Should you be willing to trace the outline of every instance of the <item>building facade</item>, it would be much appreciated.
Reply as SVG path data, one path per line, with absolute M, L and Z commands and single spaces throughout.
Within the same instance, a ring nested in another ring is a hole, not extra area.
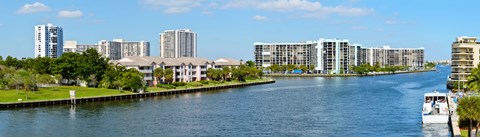
M 64 44 L 63 52 L 65 53 L 67 52 L 71 52 L 82 53 L 88 50 L 89 49 L 94 49 L 98 51 L 99 51 L 98 48 L 99 46 L 96 44 L 77 44 L 77 42 L 75 41 L 65 41 Z
M 35 38 L 35 57 L 48 57 L 55 58 L 60 57 L 63 53 L 63 31 L 62 27 L 56 26 L 52 24 L 48 24 L 46 25 L 38 25 L 34 27 L 35 33 L 34 40 Z
M 156 68 L 172 69 L 174 73 L 173 78 L 173 82 L 190 82 L 204 80 L 208 79 L 206 74 L 208 68 L 222 68 L 220 67 L 216 67 L 217 62 L 219 66 L 240 66 L 240 61 L 229 59 L 219 59 L 212 61 L 202 58 L 183 57 L 179 58 L 168 58 L 147 56 L 141 57 L 137 56 L 135 57 L 127 57 L 120 60 L 112 61 L 113 64 L 125 66 L 127 69 L 134 68 L 138 70 L 144 74 L 144 79 L 148 86 L 152 86 L 158 83 L 161 83 L 165 79 L 158 79 L 153 75 Z
M 381 66 L 408 66 L 410 70 L 420 70 L 424 68 L 424 48 L 391 48 L 388 46 L 384 46 L 380 48 L 366 48 L 367 53 L 366 60 L 368 60 L 365 62 L 373 66 L 377 63 Z
M 449 81 L 452 82 L 466 82 L 467 80 L 467 76 L 471 74 L 472 69 L 479 65 L 480 59 L 480 42 L 477 42 L 477 38 L 475 37 L 469 37 L 464 36 L 460 37 L 457 37 L 455 42 L 452 43 L 451 64 L 451 73 Z
M 308 67 L 312 66 L 316 66 L 316 62 L 317 52 L 316 47 L 318 43 L 311 41 L 310 42 L 296 43 L 262 43 L 258 42 L 254 44 L 255 48 L 255 59 L 257 66 L 267 67 L 275 64 L 282 65 L 294 64 L 295 65 L 304 65 Z
M 150 56 L 150 43 L 145 41 L 126 41 L 123 39 L 114 39 L 113 41 L 122 43 L 121 44 L 121 53 L 122 51 L 121 58 L 122 58 L 130 56 Z
M 122 51 L 121 42 L 112 41 L 102 40 L 98 42 L 98 52 L 103 55 L 102 56 L 107 58 L 111 60 L 118 60 L 122 58 Z
M 180 30 L 168 30 L 163 33 L 160 34 L 160 55 L 161 57 L 170 58 L 191 57 L 197 57 L 197 34 L 188 29 L 182 29 Z
M 412 70 L 419 70 L 424 68 L 424 48 L 390 48 L 388 45 L 380 48 L 365 48 L 360 44 L 350 43 L 349 40 L 343 39 L 319 39 L 321 40 L 301 43 L 264 43 L 258 42 L 254 43 L 255 49 L 254 55 L 257 66 L 267 67 L 273 65 L 273 64 L 284 65 L 292 64 L 297 66 L 302 65 L 311 66 L 315 66 L 315 71 L 318 73 L 340 74 L 341 73 L 352 73 L 351 67 L 363 64 L 369 64 L 373 66 L 378 62 L 381 67 L 390 66 L 408 66 Z

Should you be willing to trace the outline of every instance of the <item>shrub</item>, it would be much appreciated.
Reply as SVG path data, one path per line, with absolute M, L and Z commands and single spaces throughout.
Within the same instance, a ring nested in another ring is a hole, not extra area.
M 188 86 L 195 87 L 199 87 L 203 86 L 203 84 L 199 82 L 191 82 L 187 84 Z
M 187 84 L 184 82 L 174 82 L 170 85 L 173 85 L 177 87 L 181 86 L 185 86 Z
M 176 86 L 168 84 L 157 84 L 156 86 L 160 88 L 171 89 L 175 89 L 176 87 Z
M 209 84 L 209 81 L 203 80 L 198 82 L 202 83 L 200 84 Z

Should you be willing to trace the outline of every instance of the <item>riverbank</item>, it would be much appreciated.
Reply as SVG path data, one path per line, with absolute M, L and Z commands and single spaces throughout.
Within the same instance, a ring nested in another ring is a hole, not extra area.
M 356 77 L 371 76 L 390 75 L 398 74 L 415 73 L 426 72 L 435 71 L 437 71 L 433 69 L 431 70 L 426 70 L 408 71 L 399 71 L 394 73 L 384 72 L 373 73 L 365 74 L 264 74 L 264 76 L 271 77 Z
M 167 90 L 153 91 L 142 93 L 130 93 L 110 95 L 95 96 L 85 97 L 78 97 L 75 102 L 78 103 L 92 102 L 114 100 L 119 100 L 137 98 L 151 97 L 156 96 L 171 95 L 189 93 L 209 91 L 223 89 L 233 88 L 264 84 L 275 83 L 275 80 L 271 79 L 264 79 L 260 80 L 256 80 L 249 82 L 249 81 L 242 83 L 228 83 L 211 86 L 193 87 L 186 87 L 183 89 L 175 89 Z M 63 104 L 69 104 L 73 103 L 68 97 L 68 92 L 66 98 L 57 99 L 39 100 L 32 101 L 12 102 L 6 102 L 0 103 L 0 109 L 18 108 L 43 106 Z

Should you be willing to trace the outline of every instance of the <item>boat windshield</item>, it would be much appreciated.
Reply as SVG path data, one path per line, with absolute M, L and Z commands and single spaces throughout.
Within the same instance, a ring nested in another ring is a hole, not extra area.
M 444 96 L 426 96 L 425 98 L 425 102 L 423 103 L 432 103 L 432 101 L 435 102 L 442 103 L 446 103 L 446 97 Z

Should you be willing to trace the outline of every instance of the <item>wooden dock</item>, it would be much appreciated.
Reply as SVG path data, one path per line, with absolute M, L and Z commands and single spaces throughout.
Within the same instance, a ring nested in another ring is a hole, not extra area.
M 453 100 L 451 97 L 451 94 L 447 94 L 449 109 L 449 110 L 453 110 L 451 114 L 450 115 L 450 123 L 449 121 L 450 126 L 452 129 L 452 136 L 455 137 L 461 137 L 461 132 L 458 123 L 459 119 L 457 114 L 456 111 L 457 105 Z
M 115 95 L 103 96 L 91 97 L 77 98 L 76 103 L 96 102 L 103 101 L 121 100 L 139 98 L 144 98 L 148 97 L 161 96 L 181 94 L 210 91 L 224 89 L 243 87 L 248 86 L 264 84 L 275 83 L 275 80 L 269 80 L 265 81 L 248 83 L 243 83 L 227 85 L 216 86 L 202 87 L 196 87 L 184 89 L 176 89 L 163 91 L 153 92 L 138 93 L 121 95 Z M 69 104 L 74 103 L 68 98 L 64 98 L 66 99 L 50 100 L 36 101 L 22 102 L 0 103 L 0 109 L 8 109 L 23 108 L 32 107 L 45 106 L 65 104 Z

